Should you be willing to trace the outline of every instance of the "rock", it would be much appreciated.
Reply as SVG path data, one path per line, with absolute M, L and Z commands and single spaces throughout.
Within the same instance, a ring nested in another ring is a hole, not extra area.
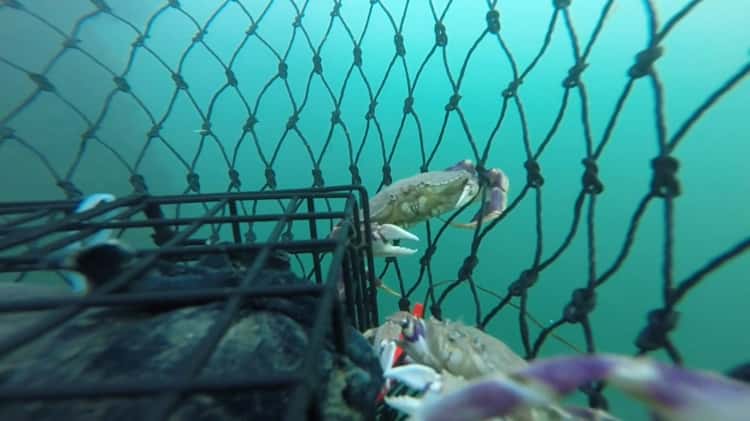
M 145 384 L 166 381 L 184 371 L 191 353 L 220 315 L 225 304 L 221 302 L 197 302 L 190 305 L 150 306 L 87 310 L 51 332 L 0 359 L 0 387 L 90 384 L 136 380 Z M 298 374 L 305 356 L 310 351 L 308 333 L 312 325 L 318 299 L 310 296 L 298 296 L 291 298 L 254 298 L 245 300 L 238 315 L 200 373 L 201 378 L 256 379 L 270 375 Z M 345 335 L 347 343 L 345 352 L 337 354 L 330 334 L 317 366 L 322 377 L 318 384 L 323 420 L 350 420 L 371 419 L 375 411 L 375 401 L 383 382 L 377 356 L 362 335 L 347 323 Z M 248 420 L 281 419 L 289 405 L 293 390 L 271 389 L 260 391 L 241 391 L 219 394 L 188 394 L 172 413 L 171 420 Z M 138 419 L 147 416 L 155 401 L 152 397 L 58 401 L 38 401 L 0 402 L 1 419 L 16 420 L 107 419 Z M 169 288 L 224 286 L 237 283 L 245 271 L 214 262 L 209 265 L 195 265 L 176 270 L 151 273 L 129 287 L 128 291 L 161 290 Z M 252 284 L 257 286 L 284 285 L 307 282 L 288 270 L 266 267 Z M 38 316 L 31 312 L 11 317 L 24 317 L 26 322 Z M 22 295 L 23 284 L 14 284 L 18 289 L 14 296 Z

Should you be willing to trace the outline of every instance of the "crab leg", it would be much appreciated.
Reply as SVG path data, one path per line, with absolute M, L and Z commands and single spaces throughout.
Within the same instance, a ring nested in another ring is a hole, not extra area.
M 536 362 L 525 368 L 508 375 L 497 374 L 469 382 L 443 394 L 426 396 L 422 403 L 404 402 L 398 397 L 386 400 L 400 408 L 408 408 L 417 420 L 442 420 L 447 413 L 455 416 L 451 419 L 481 419 L 487 417 L 508 415 L 519 408 L 549 405 L 559 398 L 592 381 L 605 381 L 629 395 L 646 403 L 663 420 L 682 421 L 705 420 L 745 420 L 750 412 L 750 385 L 713 373 L 690 370 L 645 359 L 603 355 L 563 357 Z M 430 384 L 420 386 L 440 385 L 439 374 L 430 378 L 423 375 L 410 379 L 411 384 L 418 383 L 419 379 L 429 378 Z M 385 375 L 395 379 L 409 373 L 392 370 Z M 455 418 L 456 414 L 467 414 L 468 418 Z

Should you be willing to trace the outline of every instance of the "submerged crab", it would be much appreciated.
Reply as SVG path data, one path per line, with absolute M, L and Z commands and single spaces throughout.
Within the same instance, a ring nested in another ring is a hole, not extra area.
M 400 323 L 402 328 L 403 340 L 398 341 L 408 356 L 416 363 L 429 366 L 436 370 L 469 379 L 496 372 L 505 372 L 526 367 L 528 363 L 508 347 L 505 343 L 478 329 L 458 322 L 441 321 L 434 318 L 422 319 L 409 314 L 396 313 L 402 315 Z
M 417 250 L 393 245 L 394 240 L 406 240 L 419 241 L 418 237 L 405 229 L 412 225 L 460 208 L 481 196 L 481 190 L 479 181 L 480 173 L 471 160 L 463 160 L 445 170 L 425 172 L 400 180 L 384 188 L 371 198 L 369 207 L 373 234 L 373 254 L 377 256 L 398 256 L 414 254 Z M 467 223 L 457 223 L 452 225 L 464 228 L 473 228 L 480 222 L 485 223 L 500 216 L 506 207 L 510 181 L 500 169 L 489 169 L 482 173 L 489 181 L 485 202 L 475 216 Z
M 392 316 L 371 335 L 380 339 L 378 350 L 380 354 L 381 364 L 386 374 L 386 387 L 389 389 L 395 379 L 420 390 L 430 392 L 426 394 L 425 402 L 429 402 L 435 392 L 441 395 L 465 386 L 469 381 L 489 375 L 507 373 L 527 367 L 528 363 L 521 357 L 512 351 L 506 344 L 476 328 L 458 322 L 442 321 L 433 318 L 423 319 L 405 312 L 398 312 Z M 512 413 L 512 420 L 545 420 L 559 419 L 567 411 L 553 404 L 537 408 L 519 408 Z M 422 401 L 404 397 L 404 399 L 398 398 L 385 398 L 388 404 L 409 413 L 416 411 Z M 408 359 L 408 364 L 393 368 L 395 349 L 397 345 L 402 347 Z M 391 325 L 397 323 L 402 328 L 398 338 Z
M 603 381 L 646 403 L 662 420 L 692 421 L 709 419 L 736 420 L 746 419 L 750 409 L 750 385 L 713 373 L 689 370 L 644 359 L 602 354 L 562 357 L 526 362 L 501 341 L 479 330 L 458 323 L 419 319 L 403 312 L 392 315 L 391 320 L 400 320 L 403 339 L 396 339 L 391 328 L 377 329 L 382 342 L 378 346 L 387 384 L 399 382 L 422 393 L 420 397 L 404 396 L 389 396 L 384 399 L 388 405 L 409 415 L 410 419 L 423 421 L 504 419 L 511 420 L 615 420 L 613 416 L 601 410 L 557 404 L 560 398 L 591 382 Z M 396 367 L 392 366 L 396 343 L 403 347 L 411 363 Z

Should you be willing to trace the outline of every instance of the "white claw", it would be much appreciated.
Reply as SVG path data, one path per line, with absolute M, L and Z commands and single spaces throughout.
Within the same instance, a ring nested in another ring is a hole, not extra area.
M 415 254 L 419 250 L 394 245 L 391 241 L 398 240 L 406 240 L 419 241 L 419 237 L 404 229 L 396 225 L 390 224 L 373 224 L 373 255 L 378 256 L 397 257 Z
M 384 378 L 393 379 L 405 384 L 411 388 L 419 390 L 424 390 L 431 385 L 440 382 L 441 379 L 440 374 L 430 367 L 425 365 L 417 364 L 408 364 L 390 368 L 384 374 Z
M 394 245 L 386 243 L 380 243 L 379 245 L 375 244 L 373 247 L 373 256 L 388 256 L 397 257 L 415 254 L 419 250 Z
M 389 397 L 385 396 L 385 402 L 391 407 L 406 414 L 413 416 L 419 412 L 422 407 L 423 403 L 421 399 L 409 396 L 401 396 Z
M 396 342 L 392 340 L 387 340 L 383 339 L 380 344 L 380 364 L 383 372 L 385 372 L 392 368 L 393 362 L 397 347 Z
M 380 224 L 377 229 L 381 237 L 387 240 L 404 240 L 419 241 L 419 237 L 404 229 L 396 225 L 390 224 Z
M 471 190 L 467 185 L 463 190 L 461 195 L 455 205 L 456 209 L 460 208 L 468 203 L 472 200 L 473 196 Z
M 51 254 L 47 259 L 51 262 L 65 266 L 71 264 L 67 261 L 82 249 L 98 245 L 109 241 L 112 229 L 102 229 L 97 231 L 89 236 L 74 242 Z M 74 293 L 81 294 L 86 294 L 89 290 L 90 286 L 85 276 L 80 273 L 69 270 L 61 270 L 60 272 L 66 282 L 71 288 Z M 73 213 L 81 213 L 92 209 L 101 204 L 115 201 L 116 197 L 108 193 L 96 193 L 88 196 L 81 200 Z M 107 219 L 112 217 L 116 212 L 114 209 L 97 218 L 102 218 Z
M 92 209 L 101 204 L 111 202 L 116 199 L 113 195 L 106 193 L 97 193 L 88 196 L 79 203 L 74 212 L 77 213 L 81 213 Z M 105 241 L 110 237 L 111 229 L 102 229 L 78 242 L 73 243 L 67 246 L 66 250 L 70 251 L 78 249 L 85 246 L 96 245 Z M 115 213 L 111 211 L 105 214 L 104 218 L 110 218 Z

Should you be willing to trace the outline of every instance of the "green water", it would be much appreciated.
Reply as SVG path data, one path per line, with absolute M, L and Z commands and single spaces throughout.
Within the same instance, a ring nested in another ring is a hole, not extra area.
M 80 26 L 80 47 L 119 75 L 130 65 L 126 80 L 156 122 L 165 118 L 160 133 L 170 146 L 146 136 L 153 123 L 142 107 L 129 95 L 115 94 L 97 132 L 100 143 L 90 140 L 71 180 L 85 193 L 107 191 L 121 196 L 130 193 L 130 172 L 142 173 L 152 194 L 184 193 L 188 168 L 200 175 L 202 192 L 227 191 L 229 161 L 240 174 L 243 189 L 260 189 L 266 182 L 258 148 L 269 160 L 280 145 L 274 167 L 280 189 L 311 186 L 313 162 L 318 160 L 327 185 L 350 183 L 349 165 L 355 160 L 365 185 L 373 195 L 382 178 L 382 166 L 389 158 L 394 180 L 415 174 L 435 149 L 428 169 L 437 170 L 474 157 L 464 125 L 455 111 L 446 118 L 445 107 L 466 62 L 460 89 L 460 110 L 471 138 L 482 152 L 501 114 L 502 92 L 514 78 L 513 66 L 522 72 L 539 52 L 553 17 L 552 2 L 499 2 L 501 38 L 513 58 L 512 64 L 497 38 L 487 34 L 473 47 L 485 28 L 486 2 L 452 1 L 444 19 L 449 43 L 427 58 L 434 44 L 432 4 L 439 17 L 448 2 L 410 1 L 404 17 L 404 1 L 343 2 L 340 19 L 331 20 L 332 2 L 308 2 L 298 31 L 291 24 L 297 12 L 290 1 L 272 1 L 253 36 L 242 44 L 251 21 L 262 15 L 267 2 L 228 2 L 208 28 L 203 40 L 225 65 L 231 61 L 242 97 L 231 87 L 217 95 L 226 80 L 224 69 L 204 44 L 185 52 L 198 27 L 182 12 L 170 8 L 154 18 L 146 45 L 129 58 L 136 32 L 112 16 L 98 15 Z M 649 39 L 644 2 L 615 2 L 591 50 L 582 79 L 585 89 L 585 114 L 579 89 L 571 89 L 560 126 L 538 160 L 545 182 L 538 194 L 532 190 L 486 237 L 478 251 L 479 264 L 472 275 L 478 285 L 501 294 L 533 261 L 539 240 L 544 261 L 559 248 L 571 228 L 586 153 L 585 118 L 595 147 L 600 143 L 627 80 L 626 72 Z M 675 150 L 682 193 L 674 202 L 674 279 L 679 282 L 750 233 L 750 192 L 745 161 L 750 151 L 750 82 L 739 83 L 696 122 Z M 30 72 L 40 72 L 59 49 L 63 38 L 31 15 L 5 7 L 0 9 L 0 76 L 0 120 L 45 157 L 61 178 L 72 169 L 87 122 L 59 98 L 76 105 L 89 121 L 96 121 L 112 88 L 112 75 L 80 51 L 68 51 L 47 73 L 61 97 L 43 93 L 16 115 L 6 117 L 33 92 L 34 84 L 14 64 Z M 701 2 L 663 40 L 664 54 L 655 64 L 663 89 L 667 138 L 717 89 L 748 62 L 750 5 L 746 0 Z M 634 211 L 649 189 L 652 174 L 650 162 L 658 153 L 654 85 L 646 78 L 635 81 L 597 165 L 604 188 L 593 209 L 596 275 L 609 269 L 621 251 Z M 568 22 L 560 13 L 555 21 L 550 44 L 518 90 L 518 103 L 512 99 L 492 144 L 487 165 L 500 168 L 510 177 L 510 203 L 518 197 L 526 180 L 524 135 L 535 152 L 553 125 L 565 95 L 561 82 L 574 62 L 569 23 L 582 51 L 589 41 L 605 2 L 573 1 Z M 722 371 L 747 360 L 750 340 L 744 332 L 750 320 L 745 304 L 750 296 L 749 259 L 744 254 L 712 273 L 677 306 L 682 318 L 672 338 L 688 366 Z M 590 317 L 597 351 L 634 354 L 633 339 L 645 324 L 645 313 L 662 305 L 665 228 L 663 201 L 655 199 L 644 214 L 628 257 L 618 271 L 597 291 L 597 307 Z M 573 289 L 585 286 L 589 265 L 586 222 L 590 211 L 588 199 L 582 208 L 581 222 L 570 246 L 542 272 L 529 294 L 528 311 L 543 323 L 558 319 Z M 41 159 L 15 140 L 0 141 L 0 173 L 2 201 L 64 198 Z M 430 268 L 435 282 L 453 279 L 470 250 L 473 231 L 449 228 L 440 240 Z M 26 7 L 69 34 L 78 18 L 94 9 L 88 1 L 25 1 Z M 488 330 L 523 355 L 516 310 L 507 306 L 489 323 Z M 457 287 L 443 303 L 444 316 L 473 324 L 475 308 L 468 284 Z M 112 11 L 142 29 L 163 2 L 111 1 Z M 202 26 L 223 1 L 180 1 L 184 11 Z M 608 389 L 613 412 L 625 419 L 645 419 L 643 409 Z M 422 241 L 419 254 L 398 260 L 407 288 L 418 278 Z M 687 1 L 655 2 L 659 26 L 684 7 Z M 586 346 L 580 326 L 565 326 L 556 332 L 581 349 Z M 311 73 L 313 52 L 326 34 L 321 55 L 324 81 Z M 180 70 L 190 89 L 176 93 L 166 66 Z M 242 98 L 257 115 L 256 138 L 241 133 L 249 112 Z M 407 55 L 394 59 L 394 26 L 401 26 Z M 540 354 L 574 352 L 557 341 L 547 340 Z M 204 123 L 196 107 L 209 116 L 215 139 L 194 132 Z M 288 80 L 274 79 L 279 61 L 268 45 L 286 59 Z M 419 74 L 412 94 L 417 118 L 403 113 L 403 102 Z M 361 41 L 363 65 L 352 70 L 353 38 Z M 397 299 L 384 294 L 380 301 L 381 315 L 397 310 Z M 377 95 L 376 121 L 364 119 L 371 96 Z M 494 306 L 498 299 L 480 291 L 482 313 Z M 294 108 L 298 108 L 297 132 L 283 133 Z M 331 114 L 339 100 L 343 126 L 330 127 Z M 537 235 L 537 198 L 541 199 L 541 241 Z M 424 299 L 426 279 L 412 297 L 412 303 Z M 398 286 L 394 270 L 383 278 L 392 287 Z M 411 230 L 426 239 L 424 223 Z M 473 208 L 458 217 L 462 221 L 470 219 Z M 531 324 L 532 341 L 540 329 Z M 433 221 L 433 236 L 442 224 Z

